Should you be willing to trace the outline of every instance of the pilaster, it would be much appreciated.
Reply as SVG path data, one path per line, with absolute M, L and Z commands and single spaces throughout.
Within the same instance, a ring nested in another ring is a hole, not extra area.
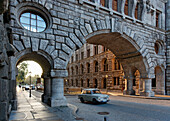
M 152 79 L 148 78 L 145 78 L 140 80 L 143 80 L 143 89 L 140 93 L 141 96 L 145 96 L 150 97 L 154 96 L 154 92 L 152 90 L 152 85 L 151 87 L 152 83 Z

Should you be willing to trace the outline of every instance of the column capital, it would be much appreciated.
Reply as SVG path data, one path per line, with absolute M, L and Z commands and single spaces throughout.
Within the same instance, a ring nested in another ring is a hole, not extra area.
M 52 76 L 50 77 L 63 78 L 68 76 L 68 74 L 67 70 L 51 70 L 50 74 Z

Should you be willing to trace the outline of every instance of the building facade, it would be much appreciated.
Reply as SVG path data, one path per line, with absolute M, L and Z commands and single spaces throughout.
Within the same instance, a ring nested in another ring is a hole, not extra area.
M 99 45 L 88 44 L 84 44 L 82 48 L 74 52 L 71 58 L 67 67 L 68 72 L 68 76 L 65 80 L 65 86 L 73 87 L 90 88 L 108 89 L 111 90 L 121 90 L 125 87 L 124 84 L 124 76 L 122 68 L 119 62 L 115 59 L 115 55 L 110 51 L 103 46 Z
M 86 42 L 90 44 L 102 45 L 104 46 L 114 53 L 117 59 L 121 64 L 124 72 L 125 84 L 124 94 L 134 94 L 134 85 L 133 81 L 138 78 L 140 81 L 136 86 L 140 95 L 145 96 L 154 96 L 154 91 L 160 94 L 170 94 L 170 0 L 0 0 L 0 11 L 2 11 L 0 17 L 0 36 L 1 34 L 0 42 L 2 43 L 0 55 L 0 110 L 0 120 L 7 120 L 7 115 L 11 107 L 16 107 L 16 84 L 17 71 L 16 66 L 21 62 L 27 60 L 33 60 L 40 64 L 43 70 L 42 78 L 44 79 L 45 85 L 44 93 L 42 97 L 44 102 L 49 103 L 51 107 L 60 106 L 66 106 L 67 104 L 63 91 L 64 79 L 68 76 L 67 67 L 70 58 L 75 50 L 81 48 Z M 93 62 L 88 63 L 90 69 Z M 91 79 L 89 85 L 89 86 L 93 86 Z M 5 13 L 4 8 L 9 8 Z M 14 50 L 14 55 L 10 52 Z M 112 77 L 106 76 L 107 79 Z M 86 84 L 85 80 L 82 85 Z M 89 69 L 90 73 L 93 70 Z M 109 86 L 109 84 L 102 84 Z M 15 49 L 9 49 L 13 47 Z M 101 81 L 103 79 L 97 79 Z M 154 88 L 152 91 L 152 85 Z

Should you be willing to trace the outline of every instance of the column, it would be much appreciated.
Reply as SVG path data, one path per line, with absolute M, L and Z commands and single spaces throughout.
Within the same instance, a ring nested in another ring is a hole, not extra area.
M 51 103 L 48 101 L 50 101 L 51 93 L 51 81 L 50 77 L 44 77 L 44 94 L 42 96 L 42 102 L 49 104 Z
M 139 81 L 139 91 L 140 93 L 143 89 L 143 80 L 141 78 Z
M 64 96 L 64 78 L 52 78 L 52 92 L 51 103 L 51 107 L 62 106 L 67 106 L 67 102 L 65 97 Z
M 11 99 L 12 104 L 12 108 L 13 110 L 17 110 L 17 106 L 16 91 L 16 79 L 17 73 L 16 62 L 16 58 L 14 57 L 10 57 L 10 69 L 11 67 L 10 74 L 10 84 L 11 82 L 10 86 L 11 84 L 12 96 L 12 101 Z
M 143 96 L 151 97 L 154 96 L 154 92 L 152 91 L 151 82 L 152 84 L 152 79 L 148 78 L 144 78 L 146 79 L 140 79 L 143 80 L 143 91 L 140 92 L 140 95 Z
M 166 9 L 167 7 L 166 12 L 166 32 L 167 30 L 166 35 L 166 55 L 167 53 L 166 58 L 166 77 L 165 88 L 165 92 L 168 96 L 170 93 L 170 1 L 168 0 L 166 4 Z
M 123 92 L 124 95 L 135 95 L 135 91 L 133 89 L 133 78 L 129 78 L 125 80 L 125 90 Z

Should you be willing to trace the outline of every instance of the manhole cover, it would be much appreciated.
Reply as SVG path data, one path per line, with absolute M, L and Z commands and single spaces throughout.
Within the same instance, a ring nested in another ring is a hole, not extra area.
M 108 115 L 110 113 L 108 112 L 98 112 L 99 115 Z
M 77 120 L 84 120 L 84 118 L 77 118 L 79 117 L 75 118 Z

